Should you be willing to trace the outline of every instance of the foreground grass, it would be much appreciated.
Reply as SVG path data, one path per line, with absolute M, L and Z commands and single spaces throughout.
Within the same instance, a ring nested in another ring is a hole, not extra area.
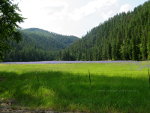
M 139 62 L 137 63 L 119 63 L 97 64 L 32 64 L 28 65 L 0 64 L 0 100 L 5 100 L 14 99 L 15 101 L 13 105 L 16 106 L 26 107 L 33 108 L 39 108 L 52 109 L 58 111 L 79 111 L 99 113 L 149 113 L 150 109 L 150 93 L 149 84 L 148 69 L 150 62 Z

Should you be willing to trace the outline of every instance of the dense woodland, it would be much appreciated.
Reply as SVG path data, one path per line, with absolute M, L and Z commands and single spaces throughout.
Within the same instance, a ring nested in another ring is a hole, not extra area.
M 111 18 L 98 26 L 94 28 L 89 32 L 81 39 L 73 36 L 65 36 L 35 28 L 20 30 L 22 37 L 22 41 L 18 44 L 14 42 L 10 44 L 14 47 L 5 53 L 4 61 L 28 61 L 51 60 L 150 60 L 150 1 L 147 2 L 140 6 L 136 8 L 131 12 L 118 14 L 112 18 Z
M 136 8 L 131 12 L 118 14 L 112 18 L 111 18 L 98 26 L 94 28 L 89 32 L 80 40 L 74 44 L 70 47 L 61 52 L 61 56 L 60 56 L 62 60 L 150 60 L 150 1 L 147 1 L 145 4 L 140 6 Z
M 11 42 L 11 44 L 10 44 L 13 48 L 6 52 L 5 55 L 4 61 L 33 61 L 50 60 L 59 60 L 58 54 L 59 56 L 59 51 L 65 48 L 66 48 L 74 42 L 78 40 L 78 38 L 73 36 L 67 36 L 61 35 L 36 28 L 31 28 L 29 29 L 20 30 L 20 31 L 22 35 L 22 39 L 20 42 L 20 43 Z

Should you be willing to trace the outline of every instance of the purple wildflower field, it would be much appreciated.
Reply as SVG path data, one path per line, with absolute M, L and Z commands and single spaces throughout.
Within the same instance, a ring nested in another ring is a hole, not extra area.
M 140 61 L 35 61 L 33 62 L 1 62 L 1 64 L 67 64 L 80 63 L 126 63 L 130 62 L 131 63 L 136 63 Z

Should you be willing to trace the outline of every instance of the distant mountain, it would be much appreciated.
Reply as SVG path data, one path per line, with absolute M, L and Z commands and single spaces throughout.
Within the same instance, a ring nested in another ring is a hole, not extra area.
M 150 0 L 149 0 L 143 4 L 137 7 L 131 12 L 118 14 L 112 18 L 111 18 L 98 26 L 94 28 L 89 32 L 80 40 L 76 42 L 69 48 L 68 48 L 61 53 L 61 59 L 64 60 L 146 60 L 150 59 Z
M 12 44 L 14 48 L 9 52 L 5 55 L 5 61 L 31 61 L 48 60 L 54 60 L 58 59 L 57 57 L 60 50 L 64 49 L 71 45 L 73 43 L 80 39 L 79 38 L 74 36 L 68 36 L 62 35 L 44 30 L 37 28 L 28 28 L 30 29 L 25 29 L 20 31 L 22 35 L 22 40 L 19 44 L 13 43 Z
M 30 29 L 26 29 L 21 31 L 23 35 L 24 38 L 28 38 L 32 40 L 33 41 L 35 42 L 32 42 L 36 44 L 35 45 L 39 47 L 43 47 L 43 49 L 56 50 L 60 50 L 65 48 L 69 46 L 80 38 L 74 36 L 70 36 L 62 35 L 56 33 L 45 31 L 47 30 L 43 30 L 38 28 L 28 28 Z

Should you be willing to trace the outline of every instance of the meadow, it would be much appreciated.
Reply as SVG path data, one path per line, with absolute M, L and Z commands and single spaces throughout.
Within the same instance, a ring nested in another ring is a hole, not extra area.
M 148 74 L 148 70 L 150 67 L 150 62 L 125 62 L 103 63 L 87 63 L 65 64 L 0 64 L 0 102 L 10 100 L 14 100 L 12 107 L 24 107 L 32 109 L 51 109 L 55 111 L 70 111 L 92 113 L 150 113 L 150 79 Z

